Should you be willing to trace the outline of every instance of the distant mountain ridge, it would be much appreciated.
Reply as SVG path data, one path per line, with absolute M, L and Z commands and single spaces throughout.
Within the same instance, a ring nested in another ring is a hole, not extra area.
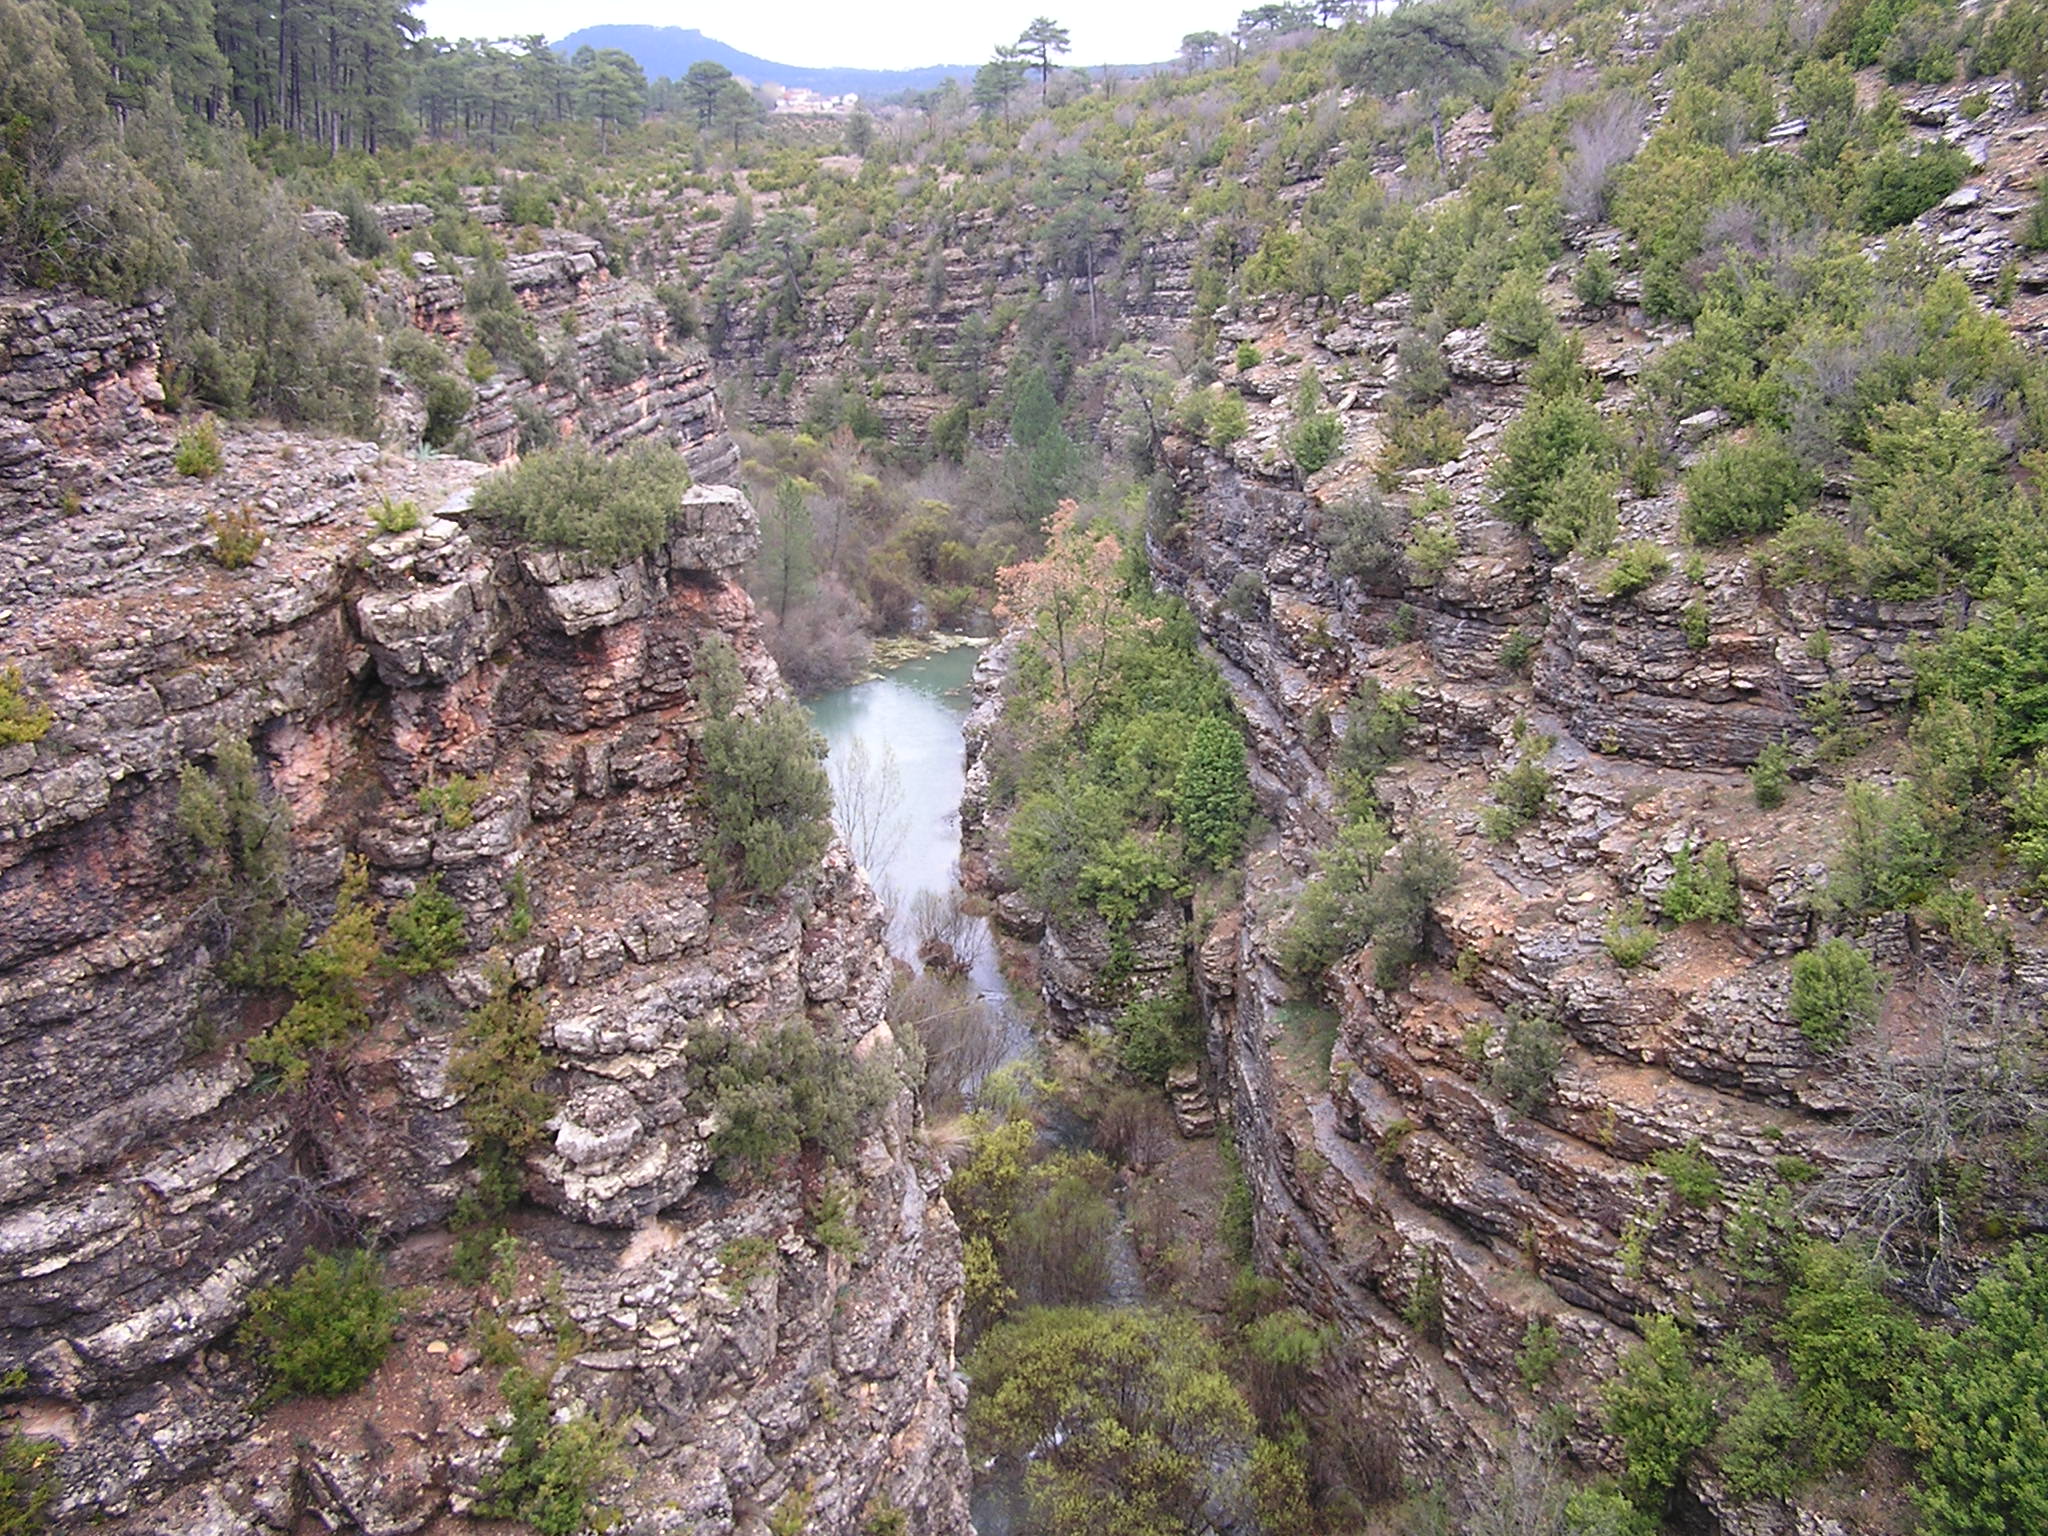
M 906 90 L 932 89 L 951 79 L 970 80 L 975 66 L 930 66 L 899 71 L 833 67 L 815 68 L 782 64 L 751 55 L 705 35 L 697 29 L 629 24 L 608 24 L 582 28 L 554 42 L 556 51 L 570 55 L 583 46 L 620 49 L 635 58 L 650 79 L 662 76 L 680 79 L 694 62 L 714 61 L 752 82 L 806 88 L 828 95 L 857 94 L 874 99 Z

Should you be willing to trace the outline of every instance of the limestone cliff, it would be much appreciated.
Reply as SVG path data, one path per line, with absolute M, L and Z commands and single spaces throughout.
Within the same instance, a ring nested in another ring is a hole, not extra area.
M 1588 1468 L 1612 1465 L 1597 1398 L 1644 1316 L 1677 1315 L 1718 1336 L 1733 1285 L 1731 1246 L 1770 1200 L 1810 1234 L 1838 1238 L 1906 1156 L 1881 1106 L 1908 1092 L 1932 1115 L 2037 1022 L 2048 999 L 2048 943 L 2037 914 L 2013 910 L 2011 957 L 1989 963 L 1895 914 L 1861 936 L 1895 971 L 1879 1026 L 1841 1052 L 1822 1051 L 1793 1024 L 1788 1007 L 1789 956 L 1827 929 L 1816 892 L 1838 847 L 1845 775 L 1823 763 L 1778 809 L 1758 810 L 1743 772 L 1769 741 L 1814 746 L 1813 698 L 1832 684 L 1853 728 L 1897 706 L 1910 690 L 1910 649 L 1942 625 L 1947 605 L 1845 599 L 1768 585 L 1752 554 L 1715 552 L 1627 597 L 1609 595 L 1602 559 L 1553 560 L 1494 510 L 1486 474 L 1524 386 L 1475 334 L 1448 340 L 1456 403 L 1475 426 L 1451 463 L 1405 475 L 1388 498 L 1397 510 L 1439 491 L 1458 552 L 1438 577 L 1390 546 L 1373 572 L 1332 573 L 1334 509 L 1374 490 L 1368 471 L 1405 306 L 1348 306 L 1336 326 L 1273 311 L 1224 332 L 1286 358 L 1261 392 L 1284 400 L 1298 363 L 1362 376 L 1340 407 L 1351 453 L 1306 483 L 1276 458 L 1271 414 L 1226 455 L 1178 439 L 1167 444 L 1182 510 L 1151 542 L 1155 574 L 1190 601 L 1249 721 L 1258 793 L 1277 834 L 1252 856 L 1244 906 L 1204 936 L 1212 1062 L 1253 1192 L 1260 1260 L 1307 1307 L 1342 1324 L 1345 1347 L 1314 1393 L 1321 1409 L 1377 1425 L 1398 1465 L 1475 1485 L 1545 1407 L 1565 1406 L 1568 1452 Z M 1338 967 L 1331 1010 L 1318 1015 L 1274 958 L 1295 890 L 1335 827 L 1331 753 L 1370 683 L 1411 692 L 1416 718 L 1405 757 L 1377 779 L 1397 829 L 1441 832 L 1461 856 L 1458 885 L 1437 907 L 1431 959 L 1393 987 L 1376 984 L 1370 950 Z M 1605 946 L 1610 915 L 1631 899 L 1657 906 L 1680 850 L 1725 842 L 1737 874 L 1738 919 L 1668 931 L 1651 965 L 1624 969 Z M 1820 1504 L 1736 1503 L 1699 1477 L 1686 1494 L 1698 1529 L 1749 1533 L 1891 1530 L 1820 1490 Z M 1511 1013 L 1553 1016 L 1564 1055 L 1548 1102 L 1523 1113 L 1500 1088 L 1500 1044 Z M 1662 343 L 1623 308 L 1574 316 L 1590 365 L 1620 387 Z M 1484 836 L 1480 816 L 1528 743 L 1552 781 L 1549 810 L 1505 842 Z M 1623 536 L 1680 548 L 1676 493 L 1623 499 Z M 1502 658 L 1518 630 L 1531 645 L 1525 670 Z M 1556 1343 L 1541 1371 L 1530 1370 L 1532 1336 Z M 1688 605 L 1708 613 L 1705 636 L 1684 630 Z
M 552 1340 L 556 1408 L 584 1404 L 619 1428 L 623 1461 L 603 1496 L 640 1531 L 748 1530 L 785 1501 L 807 1502 L 818 1529 L 856 1529 L 867 1510 L 901 1508 L 918 1532 L 964 1531 L 966 1474 L 951 1340 L 959 1286 L 957 1240 L 902 1080 L 859 1142 L 846 1235 L 814 1236 L 818 1176 L 732 1188 L 707 1177 L 708 1106 L 690 1089 L 685 1033 L 699 1028 L 751 1036 L 799 1018 L 822 1039 L 887 1062 L 890 965 L 876 902 L 837 847 L 795 896 L 746 907 L 707 891 L 692 656 L 714 634 L 737 646 L 756 702 L 780 687 L 736 578 L 757 537 L 739 492 L 706 482 L 687 493 L 665 550 L 612 568 L 494 541 L 462 511 L 477 464 L 391 457 L 370 446 L 235 429 L 216 479 L 173 480 L 146 401 L 122 398 L 145 418 L 69 516 L 38 496 L 13 503 L 0 570 L 0 653 L 55 715 L 49 734 L 0 756 L 0 1364 L 29 1375 L 24 1429 L 63 1444 L 61 1527 L 235 1533 L 296 1529 L 309 1513 L 334 1530 L 454 1530 L 493 1463 L 504 1405 L 472 1336 L 481 1304 L 530 1347 Z M 434 876 L 460 906 L 471 954 L 443 975 L 387 981 L 342 1073 L 303 1093 L 265 1088 L 243 1053 L 280 1005 L 220 982 L 212 890 L 192 876 L 175 815 L 180 775 L 227 738 L 253 742 L 263 790 L 290 812 L 292 896 L 320 923 L 347 857 L 367 860 L 373 895 L 390 904 Z M 501 972 L 545 1004 L 552 1119 L 525 1167 L 516 1274 L 497 1303 L 447 1279 L 447 1224 L 474 1151 L 449 1062 L 462 1012 L 489 995 Z M 400 1343 L 374 1379 L 351 1397 L 252 1410 L 260 1383 L 232 1336 L 252 1289 L 289 1272 L 311 1244 L 369 1241 L 407 1291 Z M 714 398 L 699 385 L 689 412 L 656 421 L 707 476 L 734 460 Z M 253 569 L 216 566 L 207 518 L 248 508 L 268 537 Z M 440 509 L 411 532 L 377 535 L 368 513 L 385 496 Z M 460 817 L 423 811 L 418 791 L 462 777 L 482 792 Z M 76 373 L 51 399 L 105 392 Z M 116 355 L 94 377 L 127 377 Z

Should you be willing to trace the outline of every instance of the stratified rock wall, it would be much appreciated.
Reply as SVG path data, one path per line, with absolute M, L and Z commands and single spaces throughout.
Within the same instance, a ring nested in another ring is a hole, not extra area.
M 1879 1028 L 1825 1053 L 1791 1023 L 1788 960 L 1820 931 L 1815 891 L 1835 854 L 1844 798 L 1839 775 L 1822 770 L 1773 811 L 1758 810 L 1742 772 L 1771 741 L 1813 746 L 1810 700 L 1833 683 L 1851 726 L 1879 721 L 1908 695 L 1911 650 L 1951 618 L 1945 603 L 1883 604 L 1766 587 L 1750 554 L 1714 550 L 1627 600 L 1606 593 L 1601 560 L 1554 560 L 1494 511 L 1486 480 L 1502 425 L 1522 400 L 1514 368 L 1453 367 L 1457 403 L 1475 427 L 1452 463 L 1401 478 L 1386 558 L 1364 574 L 1332 574 L 1344 503 L 1377 494 L 1368 466 L 1399 315 L 1396 305 L 1312 343 L 1282 316 L 1224 331 L 1337 371 L 1347 359 L 1380 358 L 1341 407 L 1354 456 L 1304 485 L 1267 459 L 1287 420 L 1266 412 L 1229 455 L 1168 441 L 1183 511 L 1151 541 L 1154 573 L 1187 599 L 1246 716 L 1260 806 L 1277 831 L 1251 858 L 1244 905 L 1200 940 L 1214 1068 L 1253 1193 L 1260 1264 L 1343 1336 L 1315 1391 L 1339 1421 L 1365 1424 L 1402 1467 L 1482 1491 L 1502 1455 L 1545 1409 L 1561 1415 L 1566 1452 L 1589 1469 L 1613 1465 L 1598 1396 L 1644 1315 L 1683 1316 L 1712 1336 L 1726 1323 L 1732 1228 L 1776 1198 L 1809 1233 L 1836 1238 L 1887 1154 L 1854 1127 L 1878 1078 L 1932 1079 L 1941 1051 L 1990 1049 L 1997 1024 L 1955 1000 L 1971 960 L 1894 916 L 1861 936 L 1881 961 L 1927 963 L 1890 991 Z M 1319 1011 L 1274 960 L 1293 896 L 1338 822 L 1325 771 L 1368 682 L 1409 692 L 1415 714 L 1403 757 L 1376 780 L 1398 832 L 1434 829 L 1460 854 L 1460 883 L 1436 906 L 1432 954 L 1397 987 L 1377 986 L 1370 948 L 1337 968 L 1331 1009 Z M 1740 920 L 1667 930 L 1650 965 L 1623 970 L 1605 947 L 1609 916 L 1632 900 L 1655 913 L 1680 849 L 1725 842 L 1737 873 Z M 1501 1038 L 1513 1013 L 1554 1017 L 1564 1046 L 1554 1092 L 1524 1113 L 1500 1089 Z M 1534 825 L 1501 842 L 1481 831 L 1494 780 L 1530 751 L 1553 778 L 1547 808 Z M 1962 985 L 2010 990 L 2008 1017 L 2039 1018 L 2047 969 L 2038 925 L 2015 914 L 2015 958 Z M 1459 552 L 1435 579 L 1400 553 L 1400 515 L 1437 488 Z M 1738 1510 L 1706 1483 L 1693 1487 L 1704 1529 L 1764 1533 L 1829 1528 L 1775 1501 Z M 1624 380 L 1653 346 L 1623 314 L 1586 328 L 1589 362 Z M 1680 549 L 1675 495 L 1625 501 L 1623 533 Z M 1680 1190 L 1671 1157 L 1712 1174 L 1713 1199 Z M 1524 1375 L 1538 1327 L 1559 1349 L 1547 1373 Z M 1502 647 L 1519 630 L 1529 646 L 1526 673 L 1506 664 Z M 1704 644 L 1680 627 L 1691 604 L 1709 613 Z
M 463 510 L 478 465 L 381 457 L 373 447 L 232 430 L 216 481 L 136 482 L 72 515 L 31 518 L 0 563 L 0 651 L 57 717 L 45 739 L 0 755 L 0 1364 L 29 1372 L 28 1428 L 62 1442 L 62 1527 L 236 1533 L 294 1529 L 309 1512 L 336 1530 L 452 1529 L 480 1494 L 503 1401 L 473 1342 L 479 1293 L 447 1281 L 445 1224 L 470 1172 L 471 1140 L 450 1066 L 462 1015 L 509 977 L 545 1003 L 553 1118 L 523 1173 L 531 1205 L 513 1219 L 521 1281 L 489 1307 L 533 1350 L 553 1341 L 555 1404 L 583 1403 L 618 1427 L 623 1461 L 606 1497 L 637 1531 L 724 1531 L 806 1499 L 819 1529 L 857 1529 L 867 1510 L 901 1508 L 918 1532 L 964 1532 L 966 1481 L 952 1340 L 959 1286 L 957 1237 L 906 1086 L 867 1128 L 851 1170 L 728 1188 L 707 1177 L 708 1110 L 686 1071 L 691 1030 L 760 1034 L 793 1020 L 881 1065 L 894 1059 L 884 1008 L 892 972 L 878 906 L 839 848 L 794 896 L 748 908 L 708 892 L 692 658 L 712 635 L 738 647 L 756 706 L 781 688 L 736 577 L 758 541 L 751 507 L 715 483 L 688 491 L 665 549 L 616 566 L 489 542 Z M 472 955 L 441 976 L 388 981 L 343 1074 L 299 1095 L 257 1082 L 242 1047 L 282 1006 L 219 984 L 214 894 L 193 876 L 174 812 L 181 775 L 226 736 L 253 741 L 266 790 L 291 811 L 295 899 L 323 921 L 346 856 L 366 860 L 375 897 L 394 903 L 434 876 L 462 908 Z M 400 1345 L 370 1385 L 348 1399 L 251 1412 L 260 1384 L 231 1338 L 252 1289 L 289 1272 L 310 1245 L 362 1239 L 385 1251 L 410 1300 Z M 270 536 L 256 568 L 230 573 L 207 560 L 206 514 L 248 506 Z M 670 434 L 704 467 L 733 457 L 705 383 L 696 434 Z M 424 811 L 418 793 L 461 774 L 484 786 L 467 819 Z M 809 1213 L 833 1178 L 850 1194 L 851 1235 L 826 1246 Z M 368 511 L 386 495 L 443 509 L 410 532 L 376 535 Z

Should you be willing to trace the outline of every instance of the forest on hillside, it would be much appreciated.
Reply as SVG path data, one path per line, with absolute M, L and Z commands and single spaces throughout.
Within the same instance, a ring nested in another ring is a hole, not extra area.
M 1181 931 L 1240 905 L 1277 932 L 1273 985 L 1291 988 L 1285 1046 L 1331 1077 L 1337 1011 L 1426 977 L 1464 988 L 1490 960 L 1446 943 L 1442 909 L 1463 879 L 1560 815 L 1554 738 L 1529 720 L 1553 581 L 1619 631 L 1654 628 L 1645 594 L 1671 591 L 1674 670 L 1728 637 L 1726 590 L 1751 582 L 1812 622 L 1790 659 L 1814 685 L 1712 804 L 1747 818 L 1840 796 L 1790 922 L 1749 934 L 1728 842 L 1675 830 L 1594 946 L 1622 985 L 1705 934 L 1758 968 L 1782 961 L 1796 1047 L 1826 1067 L 1897 1009 L 1984 986 L 1988 1012 L 2020 995 L 2048 876 L 2048 373 L 2040 352 L 2048 180 L 2003 213 L 1988 263 L 1929 219 L 1981 215 L 1971 179 L 2011 165 L 2048 88 L 2048 3 L 1900 0 L 1625 7 L 1593 0 L 1257 7 L 1145 78 L 1068 68 L 1056 18 L 999 43 L 973 81 L 877 103 L 842 121 L 783 122 L 716 65 L 651 83 L 624 53 L 423 37 L 409 6 L 0 3 L 0 270 L 10 285 L 165 305 L 165 401 L 197 479 L 216 420 L 399 439 L 389 402 L 419 407 L 406 449 L 477 454 L 477 404 L 516 379 L 573 409 L 684 358 L 708 360 L 739 432 L 764 543 L 747 579 L 783 668 L 800 687 L 848 682 L 878 635 L 1025 624 L 988 777 L 1003 829 L 991 862 L 1043 920 L 1098 925 L 1124 973 L 1149 918 Z M 1012 1479 L 1032 1530 L 1082 1536 L 1114 1506 L 1131 1536 L 1206 1528 L 1483 1536 L 1643 1536 L 1700 1528 L 1703 1490 L 1735 1509 L 1800 1498 L 1930 1536 L 2006 1536 L 2048 1528 L 2048 1124 L 2037 1015 L 2000 1013 L 2012 1034 L 1928 1086 L 1874 1066 L 1824 1118 L 1883 1166 L 1852 1210 L 1829 1169 L 1788 1149 L 1729 1173 L 1700 1139 L 1659 1147 L 1567 1115 L 1568 1031 L 1526 988 L 1501 1023 L 1431 1043 L 1468 1081 L 1507 1164 L 1560 1126 L 1628 1166 L 1618 1286 L 1655 1271 L 1658 1211 L 1715 1214 L 1715 1244 L 1687 1254 L 1688 1303 L 1628 1312 L 1624 1349 L 1583 1425 L 1563 1402 L 1500 1452 L 1498 1478 L 1463 1506 L 1406 1481 L 1393 1435 L 1347 1421 L 1316 1384 L 1348 1346 L 1256 1253 L 1252 1183 L 1226 1138 L 1212 1247 L 1225 1278 L 1188 1305 L 1106 1312 L 1112 1163 L 1042 1133 L 1087 1118 L 1120 1157 L 1173 1077 L 1207 1060 L 1194 965 L 1110 1011 L 1085 1089 L 1012 1078 L 951 1128 L 977 1453 Z M 657 547 L 685 474 L 659 452 L 597 463 L 530 404 L 478 515 L 527 539 L 617 561 Z M 1436 731 L 1469 689 L 1514 733 L 1447 831 L 1387 787 L 1401 763 L 1455 755 L 1419 724 L 1427 617 L 1473 643 L 1429 701 Z M 1327 615 L 1268 589 L 1301 550 L 1389 671 L 1277 721 L 1248 719 L 1213 657 L 1224 634 L 1240 672 L 1285 641 L 1307 677 L 1340 675 Z M 806 733 L 783 716 L 775 743 L 721 740 L 720 796 L 754 815 L 746 769 L 800 790 L 801 826 L 718 849 L 751 883 L 779 891 L 827 842 Z M 1247 888 L 1259 732 L 1314 764 L 1318 840 L 1263 911 Z M 1224 522 L 1298 506 L 1285 557 L 1183 600 L 1160 589 L 1190 535 L 1193 484 L 1234 496 Z M 514 293 L 510 265 L 568 251 L 632 291 L 645 323 L 583 336 Z M 1442 1367 L 1450 1280 L 1422 1244 L 1372 1315 Z M 1494 1343 L 1496 1374 L 1539 1403 L 1574 1369 L 1570 1343 L 1539 1316 Z M 742 1086 L 787 1068 L 843 1143 L 856 1083 L 778 1038 Z M 1478 567 L 1540 593 L 1497 638 L 1473 595 Z M 1861 694 L 1841 658 L 1899 630 L 1897 677 Z M 459 289 L 453 325 L 416 323 L 422 273 Z M 1403 1113 L 1365 1155 L 1391 1171 L 1423 1129 Z M 1544 1280 L 1533 1229 L 1487 1233 L 1528 1275 Z M 1624 742 L 1601 733 L 1580 758 L 1625 762 Z

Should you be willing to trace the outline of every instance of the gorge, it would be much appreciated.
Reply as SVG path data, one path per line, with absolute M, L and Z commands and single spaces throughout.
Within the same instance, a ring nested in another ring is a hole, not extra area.
M 120 94 L 99 15 L 0 0 L 12 107 L 62 118 L 71 165 L 127 166 L 187 265 L 129 286 L 43 238 L 0 182 L 0 1248 L 0 1531 L 929 1533 L 1286 1531 L 1402 1536 L 1975 1536 L 2048 1522 L 2040 1353 L 2048 1348 L 2048 814 L 2040 470 L 2048 222 L 2035 8 L 1415 4 L 1387 15 L 1280 16 L 1144 80 L 1054 69 L 1021 95 L 936 91 L 839 122 L 714 129 L 671 81 L 618 121 L 579 105 L 442 114 L 432 69 L 544 69 L 509 47 L 423 50 L 409 144 L 341 151 Z M 870 673 L 869 642 L 959 631 L 977 639 Z M 328 1323 L 362 1327 L 335 1375 L 288 1364 Z M 237 229 L 251 251 L 244 307 L 209 264 Z

